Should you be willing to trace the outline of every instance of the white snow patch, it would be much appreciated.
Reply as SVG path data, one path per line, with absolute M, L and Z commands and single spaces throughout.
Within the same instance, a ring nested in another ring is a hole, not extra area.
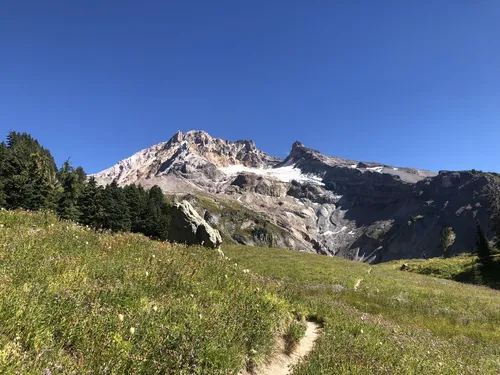
M 375 172 L 380 173 L 381 173 L 384 168 L 383 166 L 378 166 L 374 167 L 369 167 L 365 169 Z
M 357 168 L 357 164 L 353 164 L 349 166 L 351 167 L 350 168 L 354 169 Z
M 229 165 L 231 166 L 219 168 L 223 173 L 231 175 L 235 175 L 242 172 L 251 173 L 264 176 L 272 177 L 280 181 L 285 182 L 290 182 L 294 180 L 301 182 L 310 182 L 322 185 L 321 181 L 322 179 L 318 176 L 302 174 L 301 170 L 299 168 L 295 168 L 293 165 L 289 166 L 282 167 L 276 168 L 256 168 L 248 167 L 241 165 Z
M 349 235 L 355 235 L 355 234 L 354 230 L 350 230 L 352 231 L 348 232 Z
M 395 167 L 391 169 L 395 170 L 393 171 L 396 171 L 400 169 Z

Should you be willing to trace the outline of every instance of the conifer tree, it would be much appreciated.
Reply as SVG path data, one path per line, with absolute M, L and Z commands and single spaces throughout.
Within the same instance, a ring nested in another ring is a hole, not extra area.
M 491 249 L 488 241 L 483 229 L 479 223 L 477 224 L 476 243 L 476 250 L 480 266 L 480 270 L 483 275 L 489 271 L 493 262 Z
M 78 199 L 82 192 L 84 180 L 82 181 L 76 170 L 70 165 L 69 160 L 66 160 L 58 173 L 58 180 L 59 180 L 63 190 L 59 197 L 57 211 L 59 216 L 64 219 L 77 221 L 80 219 L 81 213 L 78 203 Z M 79 167 L 82 172 L 83 172 L 83 168 Z
M 119 187 L 116 181 L 114 181 L 105 187 L 101 195 L 99 204 L 102 204 L 102 211 L 101 220 L 102 227 L 110 230 L 119 232 L 124 231 L 130 231 L 131 225 L 130 217 L 128 207 L 125 199 L 125 195 L 122 188 Z
M 20 207 L 32 210 L 47 209 L 55 209 L 60 189 L 56 176 L 57 169 L 53 158 L 49 151 L 40 146 L 38 142 L 29 135 L 25 133 L 10 132 L 8 136 L 7 148 L 7 152 L 4 156 L 3 185 L 4 197 L 5 203 L 8 208 L 18 208 Z
M 123 188 L 125 197 L 129 211 L 130 218 L 131 222 L 131 231 L 138 233 L 145 233 L 145 227 L 147 210 L 148 202 L 148 194 L 142 186 L 128 185 Z
M 94 177 L 90 177 L 88 181 L 83 187 L 82 192 L 78 199 L 78 206 L 81 214 L 80 218 L 80 222 L 85 225 L 88 225 L 96 229 L 101 227 L 103 214 L 102 211 L 102 207 L 100 198 L 102 194 L 102 188 L 98 186 L 96 181 Z

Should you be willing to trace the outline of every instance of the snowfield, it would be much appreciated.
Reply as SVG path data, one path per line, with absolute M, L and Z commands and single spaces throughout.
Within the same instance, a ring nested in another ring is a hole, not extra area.
M 273 178 L 283 182 L 290 182 L 294 180 L 301 182 L 309 182 L 321 185 L 325 185 L 321 181 L 322 179 L 318 176 L 302 174 L 301 170 L 293 165 L 276 168 L 254 168 L 241 165 L 229 165 L 231 166 L 219 168 L 220 171 L 228 175 L 236 175 L 240 173 L 251 173 Z

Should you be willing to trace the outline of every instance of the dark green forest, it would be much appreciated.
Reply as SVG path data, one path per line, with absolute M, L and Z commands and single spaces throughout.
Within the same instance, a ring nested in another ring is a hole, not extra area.
M 0 144 L 0 206 L 7 209 L 44 210 L 56 211 L 60 218 L 75 221 L 96 229 L 105 229 L 118 232 L 133 232 L 142 233 L 152 238 L 163 240 L 167 239 L 170 218 L 168 205 L 160 188 L 155 186 L 148 190 L 136 185 L 121 187 L 114 182 L 104 187 L 98 185 L 93 177 L 88 178 L 82 167 L 73 167 L 68 160 L 58 169 L 50 151 L 41 146 L 39 142 L 26 133 L 18 133 L 13 131 L 8 134 L 6 141 Z

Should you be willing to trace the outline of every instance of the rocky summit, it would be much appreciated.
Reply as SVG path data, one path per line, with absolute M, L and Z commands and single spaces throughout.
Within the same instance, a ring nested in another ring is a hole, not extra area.
M 360 162 L 326 155 L 295 142 L 288 157 L 283 160 L 259 151 L 253 141 L 230 141 L 214 138 L 202 131 L 190 131 L 186 133 L 177 132 L 170 140 L 140 151 L 110 168 L 94 175 L 99 184 L 106 184 L 116 180 L 119 185 L 138 184 L 148 187 L 158 185 L 165 193 L 191 201 L 202 217 L 228 240 L 248 245 L 259 244 L 339 256 L 350 259 L 373 263 L 397 259 L 440 255 L 444 247 L 449 254 L 465 252 L 474 248 L 476 224 L 478 220 L 484 228 L 489 228 L 490 202 L 488 191 L 500 177 L 495 174 L 472 171 L 442 171 L 438 173 L 419 169 L 399 167 L 371 162 Z

